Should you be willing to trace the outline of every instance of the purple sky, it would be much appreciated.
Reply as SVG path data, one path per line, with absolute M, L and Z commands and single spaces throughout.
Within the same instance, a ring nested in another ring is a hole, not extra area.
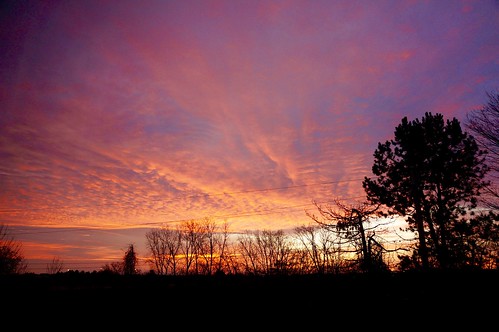
M 491 0 L 460 1 L 187 1 L 6 1 L 1 4 L 0 38 L 0 222 L 8 225 L 25 244 L 27 257 L 36 258 L 59 256 L 64 259 L 119 256 L 133 239 L 142 250 L 143 229 L 181 220 L 209 217 L 221 222 L 227 220 L 232 231 L 255 229 L 286 229 L 310 223 L 304 211 L 313 209 L 312 201 L 326 202 L 336 197 L 351 200 L 363 200 L 362 177 L 371 175 L 372 155 L 378 142 L 388 140 L 403 117 L 420 118 L 428 111 L 464 121 L 467 112 L 486 103 L 486 92 L 499 88 L 499 2 Z M 106 238 L 127 228 L 141 228 L 136 238 L 128 234 Z M 60 228 L 99 228 L 88 233 Z

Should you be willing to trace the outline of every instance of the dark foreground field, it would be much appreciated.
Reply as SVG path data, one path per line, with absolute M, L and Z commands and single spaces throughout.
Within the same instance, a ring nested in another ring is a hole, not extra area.
M 29 317 L 50 327 L 50 321 L 71 322 L 83 326 L 87 324 L 109 324 L 131 328 L 135 325 L 144 328 L 178 322 L 174 325 L 182 324 L 189 330 L 201 324 L 212 329 L 215 322 L 222 330 L 274 329 L 279 326 L 290 330 L 309 329 L 313 324 L 333 326 L 346 324 L 354 328 L 374 324 L 378 327 L 393 330 L 392 324 L 404 324 L 405 328 L 411 330 L 436 327 L 434 325 L 476 328 L 482 324 L 496 324 L 499 307 L 499 271 L 449 272 L 415 273 L 396 273 L 372 275 L 353 274 L 320 276 L 316 275 L 252 277 L 248 276 L 184 276 L 178 277 L 150 275 L 123 276 L 94 273 L 66 273 L 54 275 L 33 275 L 1 276 L 0 281 L 4 317 L 13 318 Z

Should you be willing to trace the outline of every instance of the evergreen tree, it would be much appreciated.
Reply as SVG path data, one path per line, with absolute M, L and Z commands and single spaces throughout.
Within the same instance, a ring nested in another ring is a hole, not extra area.
M 126 252 L 125 253 L 123 260 L 123 273 L 126 275 L 132 275 L 137 273 L 137 269 L 136 267 L 138 263 L 138 259 L 133 244 L 129 244 L 129 246 Z
M 483 180 L 488 168 L 484 162 L 485 151 L 481 151 L 473 137 L 462 131 L 459 121 L 455 119 L 445 121 L 442 115 L 427 112 L 421 120 L 409 121 L 405 116 L 395 130 L 394 139 L 379 144 L 374 153 L 375 160 L 372 170 L 376 178 L 364 177 L 363 186 L 371 203 L 379 203 L 388 207 L 388 213 L 406 216 L 410 229 L 418 233 L 418 249 L 414 256 L 424 270 L 432 267 L 449 268 L 462 265 L 467 253 L 462 240 L 472 236 L 475 222 L 471 221 L 480 191 L 487 183 Z

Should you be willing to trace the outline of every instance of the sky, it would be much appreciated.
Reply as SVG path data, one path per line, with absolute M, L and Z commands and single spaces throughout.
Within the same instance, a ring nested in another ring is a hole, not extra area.
M 413 121 L 430 111 L 464 122 L 467 113 L 487 103 L 487 92 L 499 88 L 499 1 L 448 1 L 210 1 L 5 1 L 0 5 L 0 220 L 21 243 L 31 271 L 43 272 L 47 261 L 57 257 L 70 269 L 89 270 L 120 259 L 130 243 L 134 244 L 139 257 L 146 255 L 145 234 L 149 229 L 207 217 L 219 223 L 227 222 L 231 231 L 264 230 L 287 230 L 312 223 L 305 211 L 315 212 L 313 202 L 325 204 L 336 198 L 355 203 L 365 198 L 361 179 L 372 174 L 373 155 L 378 143 L 392 138 L 394 130 L 404 116 Z

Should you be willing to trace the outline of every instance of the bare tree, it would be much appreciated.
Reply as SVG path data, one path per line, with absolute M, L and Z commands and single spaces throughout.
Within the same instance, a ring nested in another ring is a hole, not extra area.
M 230 252 L 229 234 L 227 222 L 224 223 L 221 228 L 214 222 L 212 218 L 207 217 L 200 220 L 190 220 L 182 223 L 175 229 L 165 227 L 158 229 L 153 229 L 146 233 L 146 237 L 148 250 L 151 256 L 147 260 L 158 274 L 169 274 L 176 275 L 180 273 L 189 274 L 205 274 L 224 273 L 236 269 L 236 264 L 233 258 L 234 254 Z
M 229 248 L 230 244 L 229 239 L 229 226 L 227 222 L 228 221 L 224 221 L 221 231 L 217 235 L 215 243 L 218 254 L 218 258 L 215 265 L 215 273 L 225 273 L 224 271 L 225 269 L 230 270 L 230 256 Z
M 376 234 L 376 228 L 380 228 L 380 224 L 371 225 L 371 219 L 375 217 L 379 206 L 370 204 L 366 202 L 361 203 L 345 204 L 339 199 L 333 199 L 333 205 L 320 205 L 314 202 L 319 214 L 318 216 L 312 213 L 307 212 L 307 215 L 314 221 L 323 227 L 333 232 L 340 241 L 338 243 L 338 250 L 344 247 L 343 252 L 349 254 L 355 254 L 354 266 L 362 271 L 370 271 L 384 269 L 388 268 L 383 261 L 382 253 L 386 250 Z
M 167 274 L 168 270 L 168 264 L 167 243 L 164 239 L 163 233 L 167 232 L 170 230 L 161 228 L 157 229 L 152 229 L 146 233 L 146 237 L 147 247 L 151 255 L 146 261 L 152 265 L 155 272 L 161 275 Z
M 202 262 L 201 266 L 204 274 L 211 275 L 214 269 L 215 261 L 217 258 L 216 248 L 217 242 L 217 224 L 210 218 L 206 217 L 199 221 L 201 233 L 204 235 L 199 238 L 198 245 L 198 257 L 202 257 Z
M 47 268 L 46 270 L 48 274 L 54 274 L 62 272 L 64 264 L 62 260 L 58 257 L 54 257 L 51 262 L 47 264 Z
M 10 235 L 7 226 L 0 224 L 0 275 L 5 274 L 18 274 L 26 272 L 27 268 L 27 264 L 25 261 L 24 255 L 22 253 L 22 243 L 15 240 L 13 236 Z
M 199 274 L 200 268 L 199 261 L 205 235 L 205 231 L 199 222 L 195 220 L 190 220 L 182 223 L 181 228 L 183 240 L 181 249 L 185 264 L 184 269 L 186 275 L 190 273 Z M 192 272 L 192 268 L 195 270 Z
M 487 178 L 491 184 L 485 188 L 482 202 L 486 206 L 495 210 L 499 210 L 499 89 L 496 92 L 487 92 L 488 102 L 479 109 L 473 110 L 468 113 L 465 125 L 474 135 L 476 141 L 487 153 L 485 160 L 490 169 Z
M 335 240 L 339 240 L 334 235 L 334 233 L 330 232 L 324 227 L 320 225 L 304 225 L 302 226 L 296 227 L 294 231 L 297 239 L 301 245 L 301 249 L 305 256 L 306 261 L 309 262 L 309 268 L 308 272 L 322 274 L 339 272 L 340 262 L 340 257 L 338 256 L 340 249 L 335 247 Z
M 237 244 L 238 242 L 237 251 L 240 255 L 240 261 L 244 271 L 247 274 L 252 274 L 256 275 L 264 273 L 263 272 L 260 267 L 259 260 L 259 253 L 258 248 L 255 242 L 255 239 L 252 232 L 247 231 L 238 236 Z
M 294 252 L 287 235 L 281 230 L 274 231 L 268 230 L 262 230 L 264 231 L 247 232 L 239 237 L 238 242 L 245 268 L 248 273 L 268 275 L 275 274 L 288 274 L 291 272 L 294 259 Z
M 236 239 L 236 241 L 229 240 L 228 235 L 227 233 L 227 237 L 223 237 L 228 241 L 224 241 L 223 250 L 220 250 L 221 255 L 220 266 L 218 271 L 224 271 L 224 273 L 235 274 L 242 274 L 246 272 L 243 262 L 242 256 L 240 253 L 239 244 Z
M 171 229 L 167 228 L 162 229 L 161 236 L 162 240 L 166 247 L 166 262 L 171 274 L 173 275 L 177 275 L 179 271 L 180 262 L 181 258 L 179 254 L 181 252 L 183 237 L 183 235 L 179 225 L 175 229 Z
M 228 244 L 228 224 L 225 222 L 221 231 L 215 222 L 210 218 L 206 217 L 199 222 L 203 236 L 200 237 L 199 246 L 200 248 L 199 253 L 204 261 L 203 265 L 204 273 L 210 275 L 216 272 L 218 273 L 222 273 L 224 255 Z
M 101 272 L 115 274 L 123 274 L 124 272 L 124 265 L 122 261 L 117 261 L 113 262 L 104 264 L 101 268 Z
M 151 256 L 147 261 L 154 266 L 154 270 L 159 274 L 164 275 L 165 274 L 177 275 L 180 257 L 179 255 L 182 244 L 182 234 L 179 228 L 174 229 L 167 227 L 163 227 L 158 229 L 153 229 L 146 233 L 147 246 L 151 255 Z

